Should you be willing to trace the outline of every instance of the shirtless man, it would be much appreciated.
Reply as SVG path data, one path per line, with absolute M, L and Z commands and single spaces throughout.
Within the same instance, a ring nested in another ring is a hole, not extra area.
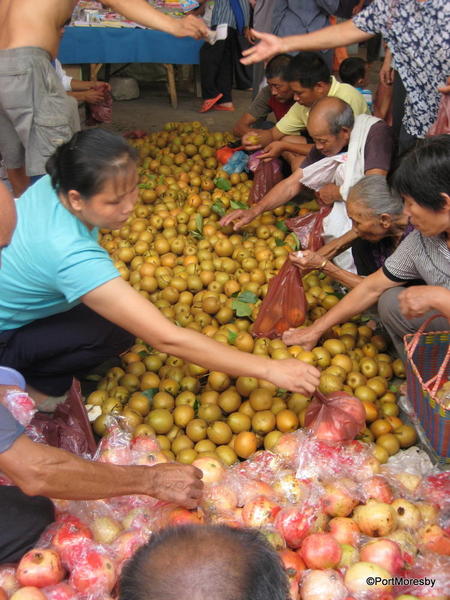
M 19 196 L 29 186 L 29 177 L 40 176 L 45 173 L 45 164 L 55 147 L 70 138 L 73 133 L 69 124 L 67 105 L 69 101 L 50 61 L 56 57 L 60 39 L 60 29 L 71 15 L 78 0 L 39 0 L 39 8 L 36 7 L 36 0 L 0 0 L 0 149 L 15 196 Z M 207 27 L 198 17 L 173 18 L 155 9 L 145 0 L 102 0 L 102 4 L 132 20 L 151 28 L 165 31 L 177 37 L 189 36 L 199 39 L 206 35 Z

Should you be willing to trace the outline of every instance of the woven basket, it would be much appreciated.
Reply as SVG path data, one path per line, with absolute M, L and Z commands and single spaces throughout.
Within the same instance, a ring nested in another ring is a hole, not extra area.
M 432 320 L 441 315 L 434 315 L 424 322 L 416 333 L 404 335 L 404 341 L 407 357 L 407 385 L 408 397 L 412 404 L 430 443 L 441 463 L 450 463 L 450 410 L 445 408 L 437 396 L 438 390 L 445 381 L 450 378 L 450 331 L 426 332 L 424 331 Z

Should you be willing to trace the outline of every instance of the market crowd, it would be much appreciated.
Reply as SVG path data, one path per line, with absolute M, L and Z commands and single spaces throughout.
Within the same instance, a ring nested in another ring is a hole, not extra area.
M 201 52 L 203 110 L 234 110 L 231 94 L 236 40 L 245 35 L 248 41 L 242 64 L 256 63 L 251 84 L 256 96 L 246 112 L 236 120 L 234 131 L 248 152 L 256 152 L 261 163 L 282 160 L 285 177 L 251 208 L 229 212 L 220 223 L 237 231 L 260 215 L 313 190 L 320 206 L 329 208 L 323 222 L 324 246 L 317 252 L 304 250 L 289 257 L 301 269 L 318 269 L 352 290 L 312 326 L 284 332 L 283 341 L 311 349 L 328 329 L 377 304 L 379 316 L 399 354 L 403 355 L 402 336 L 414 331 L 434 313 L 440 314 L 431 329 L 449 330 L 450 311 L 450 135 L 426 136 L 450 87 L 450 6 L 447 0 L 375 0 L 355 5 L 334 0 L 257 0 L 251 7 L 246 0 L 216 0 L 211 26 L 227 22 L 230 36 L 213 44 L 206 42 Z M 25 376 L 27 389 L 40 406 L 66 395 L 73 377 L 129 348 L 135 336 L 167 353 L 214 370 L 272 381 L 278 387 L 311 395 L 321 375 L 315 367 L 295 359 L 275 361 L 253 354 L 244 355 L 192 330 L 176 326 L 124 281 L 96 239 L 100 228 L 119 229 L 132 213 L 137 199 L 136 153 L 123 139 L 100 129 L 80 131 L 73 119 L 73 104 L 54 65 L 63 24 L 70 18 L 76 0 L 41 0 L 37 10 L 35 0 L 1 0 L 0 13 L 0 150 L 17 203 L 7 188 L 0 183 L 0 365 L 15 368 Z M 197 506 L 202 494 L 201 472 L 194 467 L 173 463 L 152 467 L 111 465 L 89 462 L 62 450 L 33 442 L 0 402 L 0 469 L 15 485 L 0 487 L 0 563 L 18 560 L 55 516 L 50 498 L 95 499 L 135 493 L 146 494 L 190 508 Z M 373 112 L 364 61 L 343 62 L 339 78 L 332 74 L 332 48 L 383 38 L 394 64 L 393 128 Z M 133 21 L 179 36 L 208 37 L 208 28 L 197 15 L 176 19 L 154 9 L 145 0 L 108 0 L 107 5 Z M 155 582 L 160 574 L 155 566 L 166 541 L 163 535 L 139 555 L 134 568 L 139 570 L 153 551 Z M 221 530 L 225 547 L 232 553 L 236 540 Z M 352 17 L 336 25 L 326 26 L 333 15 Z M 79 91 L 100 95 L 99 88 L 86 86 Z M 191 542 L 188 538 L 178 540 L 185 552 Z

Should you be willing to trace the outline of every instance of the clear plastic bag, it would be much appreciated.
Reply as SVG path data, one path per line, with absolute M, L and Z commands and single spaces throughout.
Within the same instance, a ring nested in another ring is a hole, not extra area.
M 34 400 L 25 392 L 18 387 L 12 386 L 0 385 L 0 402 L 23 427 L 27 426 L 32 420 L 37 410 Z
M 305 427 L 311 430 L 315 437 L 320 440 L 333 442 L 353 440 L 365 428 L 365 411 L 362 402 L 357 398 L 345 392 L 336 392 L 326 395 L 316 390 L 314 397 L 307 409 L 305 419 Z
M 256 320 L 251 331 L 253 336 L 273 338 L 280 337 L 283 332 L 292 327 L 298 327 L 305 321 L 307 307 L 305 293 L 299 269 L 287 258 L 278 274 L 270 280 L 267 294 L 262 303 Z
M 286 224 L 295 234 L 299 240 L 302 249 L 308 249 L 315 252 L 323 246 L 323 220 L 328 216 L 332 209 L 332 206 L 323 206 L 319 211 L 306 214 L 306 215 L 292 218 L 285 221 Z

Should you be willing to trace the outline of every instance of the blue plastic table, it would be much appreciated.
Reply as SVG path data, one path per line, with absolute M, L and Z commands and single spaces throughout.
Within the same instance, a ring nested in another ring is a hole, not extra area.
M 177 108 L 177 99 L 173 64 L 199 64 L 199 50 L 203 42 L 189 37 L 177 38 L 167 33 L 154 30 L 144 29 L 93 27 L 66 27 L 64 36 L 61 42 L 58 59 L 64 64 L 91 64 L 91 78 L 95 78 L 102 63 L 163 63 L 167 71 L 169 94 L 173 108 Z

